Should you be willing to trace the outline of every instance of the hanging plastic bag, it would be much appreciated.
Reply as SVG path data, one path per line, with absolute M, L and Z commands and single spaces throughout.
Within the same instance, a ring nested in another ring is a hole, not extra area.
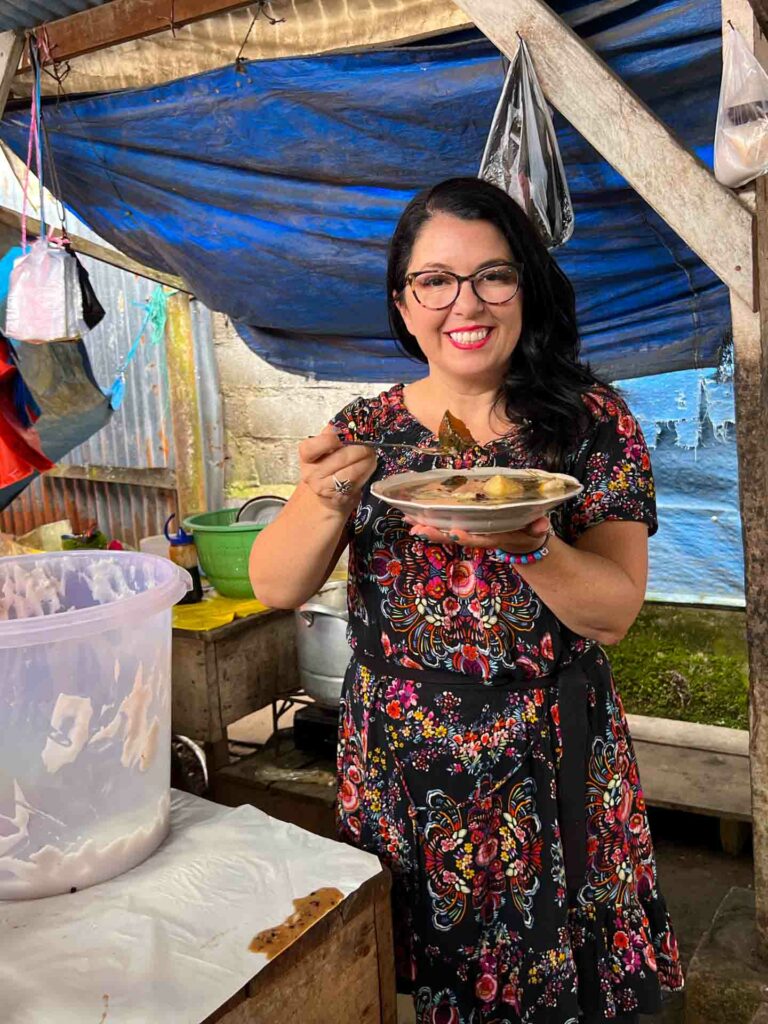
M 39 343 L 79 339 L 86 328 L 83 319 L 83 304 L 77 261 L 73 255 L 60 246 L 51 243 L 44 237 L 32 244 L 30 251 L 16 260 L 11 275 L 7 304 L 5 334 L 15 340 Z
M 525 41 L 521 37 L 518 51 L 506 74 L 481 162 L 479 176 L 503 189 L 516 200 L 536 226 L 542 239 L 550 250 L 562 245 L 571 237 L 574 227 L 574 215 L 563 165 L 549 109 L 541 89 Z
M 716 179 L 728 187 L 736 188 L 745 184 L 768 171 L 768 75 L 750 49 L 741 33 L 731 25 L 725 49 L 714 146 L 714 166 Z

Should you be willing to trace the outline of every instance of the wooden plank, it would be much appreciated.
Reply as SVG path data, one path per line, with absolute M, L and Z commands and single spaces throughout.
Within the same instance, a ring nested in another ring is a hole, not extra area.
M 765 442 L 768 425 L 768 180 L 763 176 L 756 182 L 755 201 L 759 314 L 754 314 L 733 291 L 731 301 L 735 372 L 736 425 L 740 497 L 745 563 L 746 619 L 750 684 L 750 770 L 752 801 L 756 927 L 761 955 L 768 958 L 768 525 L 765 514 L 765 497 L 768 492 L 768 449 Z M 723 32 L 729 21 L 743 34 L 749 46 L 764 58 L 764 48 L 748 0 L 722 0 Z
M 120 252 L 76 235 L 68 235 L 75 251 L 136 275 L 168 286 L 183 292 L 189 292 L 189 288 L 181 278 L 144 265 Z M 0 206 L 0 224 L 21 234 L 21 216 L 16 211 Z M 27 216 L 27 233 L 30 238 L 37 238 L 40 233 L 40 220 Z M 49 229 L 49 233 L 54 237 L 61 237 L 62 232 L 58 229 Z
M 167 490 L 176 490 L 176 475 L 174 471 L 166 468 L 147 467 L 143 468 L 111 466 L 62 464 L 55 466 L 42 475 L 55 478 L 86 480 L 96 482 L 117 484 Z
M 376 895 L 374 906 L 374 921 L 378 954 L 380 1005 L 381 1009 L 381 1024 L 397 1024 L 396 976 L 394 954 L 393 927 L 390 894 L 387 890 Z
M 217 706 L 213 710 L 210 705 L 208 681 L 208 668 L 206 658 L 206 645 L 193 636 L 179 635 L 175 629 L 172 641 L 172 728 L 174 732 L 184 735 L 199 743 L 213 742 L 222 738 Z
M 23 31 L 19 30 L 0 32 L 0 117 L 4 112 L 14 77 L 17 71 L 24 47 L 25 37 Z
M 644 740 L 669 746 L 676 746 L 716 753 L 732 754 L 745 757 L 749 757 L 749 735 L 747 730 L 728 728 L 640 715 L 628 715 L 627 718 L 633 740 Z
M 254 0 L 112 0 L 97 7 L 47 23 L 44 28 L 53 61 L 63 61 L 108 47 L 202 20 L 213 15 L 235 11 L 251 5 Z M 25 61 L 21 69 L 25 71 L 29 63 Z
M 501 3 L 497 0 L 456 0 L 472 20 L 510 59 L 516 54 L 519 32 L 529 45 L 536 70 L 547 98 L 632 186 L 725 283 L 747 304 L 755 309 L 752 245 L 752 216 L 733 193 L 719 184 L 711 173 L 581 39 L 541 0 L 517 0 L 513 3 Z
M 168 299 L 168 317 L 166 331 L 166 358 L 177 481 L 177 507 L 178 520 L 181 524 L 187 516 L 204 511 L 207 505 L 204 449 L 199 392 L 197 384 L 193 329 L 189 295 L 179 292 Z
M 693 750 L 636 740 L 634 744 L 644 796 L 650 806 L 686 811 L 721 818 L 749 821 L 751 816 L 749 760 L 743 757 Z

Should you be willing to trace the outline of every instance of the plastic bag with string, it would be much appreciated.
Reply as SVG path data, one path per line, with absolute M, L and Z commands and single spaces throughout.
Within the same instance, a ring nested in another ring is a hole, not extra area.
M 51 243 L 44 236 L 33 243 L 29 252 L 18 258 L 11 273 L 10 286 L 7 304 L 5 334 L 15 340 L 37 343 L 77 340 L 81 337 L 84 325 L 81 293 L 76 260 L 65 248 Z
M 536 227 L 547 248 L 553 249 L 567 242 L 574 230 L 574 216 L 566 177 L 549 109 L 539 83 L 525 42 L 521 36 L 518 50 L 506 74 L 485 147 L 478 176 L 502 188 L 523 208 Z
M 731 25 L 724 43 L 724 59 L 715 135 L 714 156 L 714 169 L 717 180 L 728 187 L 737 188 L 768 172 L 768 75 L 750 49 L 741 33 Z
M 11 274 L 6 309 L 5 334 L 17 341 L 44 343 L 59 341 L 76 341 L 88 330 L 91 310 L 84 310 L 83 272 L 65 238 L 59 242 L 48 238 L 45 220 L 45 201 L 42 150 L 43 127 L 40 103 L 40 70 L 35 45 L 30 48 L 35 75 L 30 114 L 29 140 L 26 165 L 22 214 L 22 255 L 15 261 Z M 27 243 L 27 204 L 33 157 L 40 186 L 41 206 L 41 237 L 29 247 Z

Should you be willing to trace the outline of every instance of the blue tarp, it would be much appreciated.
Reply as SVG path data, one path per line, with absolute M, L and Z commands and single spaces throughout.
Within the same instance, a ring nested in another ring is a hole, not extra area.
M 422 368 L 398 355 L 389 337 L 384 298 L 386 245 L 400 211 L 415 191 L 444 177 L 476 173 L 502 80 L 501 58 L 487 39 L 462 38 L 455 42 L 373 52 L 255 62 L 199 75 L 157 87 L 58 103 L 46 107 L 45 116 L 63 198 L 93 229 L 137 259 L 183 276 L 206 306 L 228 313 L 249 345 L 276 366 L 326 379 L 390 380 L 413 378 Z M 576 212 L 576 232 L 560 259 L 576 285 L 586 351 L 597 369 L 613 379 L 716 363 L 729 318 L 726 289 L 660 219 L 561 117 L 557 127 Z M 715 0 L 614 0 L 588 5 L 555 3 L 623 79 L 706 161 L 710 161 L 720 73 L 720 4 Z M 15 112 L 1 122 L 0 135 L 19 155 L 26 156 L 27 115 Z
M 733 383 L 716 370 L 679 372 L 619 382 L 619 386 L 639 421 L 650 446 L 657 491 L 659 530 L 650 543 L 649 598 L 663 601 L 744 606 L 744 571 L 739 496 Z

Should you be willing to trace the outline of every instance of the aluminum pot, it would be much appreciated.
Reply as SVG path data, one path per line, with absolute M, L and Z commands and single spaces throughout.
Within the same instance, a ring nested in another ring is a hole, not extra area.
M 326 585 L 314 597 L 295 612 L 299 674 L 303 689 L 320 704 L 329 707 L 338 707 L 344 675 L 351 656 L 351 651 L 346 638 L 348 617 L 346 591 L 346 581 L 335 581 Z

